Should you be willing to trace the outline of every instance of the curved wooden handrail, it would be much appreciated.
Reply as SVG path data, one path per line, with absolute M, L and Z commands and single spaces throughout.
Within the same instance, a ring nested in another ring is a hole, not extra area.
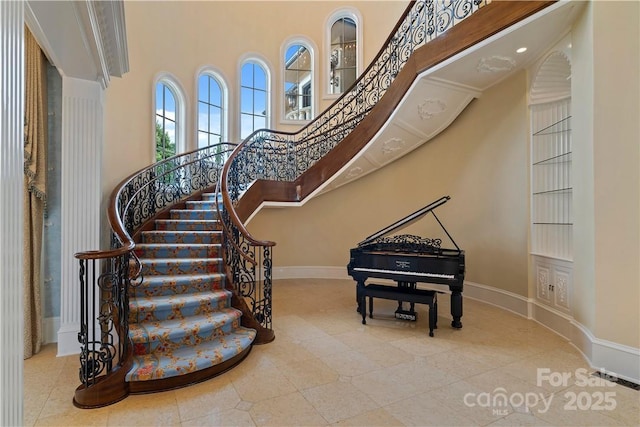
M 107 211 L 107 218 L 112 231 L 118 238 L 122 245 L 120 248 L 105 250 L 95 250 L 79 252 L 74 255 L 78 259 L 102 259 L 120 255 L 132 251 L 135 247 L 135 241 L 126 228 L 118 210 L 119 199 L 123 190 L 137 177 L 164 165 L 170 164 L 179 158 L 191 156 L 202 151 L 208 150 L 211 147 L 205 147 L 176 155 L 153 164 L 133 173 L 121 181 L 114 189 L 110 195 Z M 169 173 L 201 161 L 200 157 L 184 163 L 165 171 Z M 221 143 L 220 146 L 235 147 L 237 144 L 229 143 Z M 143 190 L 140 187 L 134 195 L 138 194 Z
M 349 134 L 328 153 L 293 181 L 276 181 L 259 179 L 253 182 L 234 207 L 227 184 L 230 166 L 234 160 L 248 145 L 257 131 L 243 141 L 232 153 L 221 174 L 221 184 L 223 203 L 234 225 L 243 235 L 245 239 L 256 245 L 273 246 L 275 242 L 257 239 L 251 235 L 244 225 L 244 221 L 264 202 L 299 202 L 311 194 L 323 183 L 337 172 L 370 141 L 387 121 L 415 80 L 424 72 L 430 68 L 543 9 L 558 0 L 526 1 L 498 1 L 494 0 L 465 19 L 465 24 L 453 26 L 445 32 L 414 51 L 382 97 L 371 110 Z M 320 116 L 296 132 L 268 131 L 274 135 L 288 136 L 293 140 L 315 126 L 317 121 L 325 118 Z M 402 23 L 404 14 L 394 28 L 383 47 L 366 70 L 369 70 L 384 51 L 387 44 L 392 42 L 394 33 Z M 339 104 L 348 93 L 346 90 L 327 110 Z M 412 1 L 404 13 L 410 10 L 414 2 Z M 358 79 L 351 88 L 358 85 Z

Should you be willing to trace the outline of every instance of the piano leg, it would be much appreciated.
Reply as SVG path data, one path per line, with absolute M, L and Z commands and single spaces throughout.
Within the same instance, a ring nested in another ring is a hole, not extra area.
M 364 290 L 365 285 L 364 281 L 358 281 L 356 288 L 357 308 L 358 312 L 362 315 L 362 324 L 366 324 L 366 296 Z
M 463 309 L 463 305 L 461 291 L 453 290 L 451 296 L 451 313 L 453 320 L 451 326 L 455 328 L 462 328 L 462 324 L 460 320 L 462 316 Z
M 431 337 L 435 336 L 433 331 L 436 327 L 437 317 L 437 310 L 436 306 L 433 302 L 433 299 L 430 305 L 429 303 L 429 336 Z M 434 292 L 434 296 L 435 298 L 435 294 Z
M 434 292 L 433 302 L 433 306 L 432 310 L 434 311 L 434 329 L 437 329 L 437 317 L 438 313 L 437 292 Z

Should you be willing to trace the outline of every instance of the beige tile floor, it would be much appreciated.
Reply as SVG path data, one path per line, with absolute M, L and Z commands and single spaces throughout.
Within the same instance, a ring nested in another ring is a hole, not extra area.
M 395 302 L 375 300 L 374 317 L 363 326 L 355 309 L 355 287 L 351 280 L 277 280 L 273 286 L 275 342 L 254 347 L 244 362 L 225 374 L 197 385 L 155 394 L 130 396 L 117 404 L 94 410 L 80 410 L 72 405 L 73 392 L 77 384 L 78 357 L 55 358 L 56 345 L 49 345 L 39 354 L 25 362 L 25 425 L 50 426 L 90 425 L 105 426 L 431 426 L 616 425 L 640 425 L 640 392 L 615 384 L 584 383 L 582 374 L 592 372 L 577 350 L 563 339 L 536 323 L 495 307 L 468 299 L 464 303 L 463 329 L 455 330 L 450 327 L 448 295 L 440 295 L 439 326 L 433 338 L 428 337 L 426 307 L 418 306 L 418 322 L 397 321 L 393 317 Z M 570 377 L 557 386 L 545 378 Z

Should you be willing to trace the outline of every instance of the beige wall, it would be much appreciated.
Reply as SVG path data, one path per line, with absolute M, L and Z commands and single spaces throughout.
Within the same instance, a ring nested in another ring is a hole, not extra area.
M 466 251 L 467 280 L 495 287 L 527 296 L 528 167 L 528 126 L 526 98 L 526 74 L 521 72 L 487 92 L 473 102 L 447 130 L 409 155 L 380 170 L 310 201 L 301 207 L 263 209 L 249 224 L 249 229 L 257 238 L 277 241 L 273 258 L 276 266 L 335 266 L 345 267 L 349 261 L 349 249 L 369 235 L 444 195 L 450 195 L 452 200 L 435 211 L 459 246 Z M 440 228 L 432 217 L 425 217 L 411 229 L 418 235 L 429 237 Z M 442 246 L 453 247 L 448 241 Z
M 257 54 L 271 65 L 273 74 L 273 98 L 279 100 L 281 83 L 278 71 L 282 44 L 291 36 L 306 36 L 318 49 L 316 61 L 322 61 L 325 23 L 332 13 L 347 6 L 357 9 L 362 17 L 364 33 L 364 66 L 371 62 L 409 2 L 402 1 L 308 1 L 302 2 L 280 1 L 193 1 L 127 1 L 125 5 L 130 71 L 121 78 L 112 79 L 105 98 L 106 122 L 106 143 L 104 155 L 104 192 L 106 197 L 120 180 L 153 161 L 153 83 L 158 73 L 168 72 L 179 81 L 186 95 L 187 109 L 187 147 L 195 148 L 195 115 L 197 72 L 204 66 L 214 66 L 226 80 L 230 91 L 229 107 L 231 114 L 230 139 L 237 142 L 238 128 L 238 76 L 236 71 L 243 56 L 248 53 Z M 279 123 L 280 105 L 275 103 L 272 107 L 276 116 L 272 126 L 284 129 Z M 320 111 L 330 103 L 332 99 L 321 99 Z M 325 90 L 322 86 L 315 89 L 318 95 Z
M 640 347 L 640 276 L 639 272 L 640 256 L 640 177 L 639 173 L 640 145 L 640 2 L 594 2 L 593 9 L 594 100 L 593 105 L 595 232 L 595 298 L 598 303 L 595 307 L 595 335 L 615 342 Z
M 574 258 L 575 302 L 574 317 L 598 338 L 633 347 L 640 347 L 640 201 L 640 81 L 640 4 L 636 2 L 591 2 L 578 22 L 573 33 L 572 89 L 573 93 L 574 118 L 572 122 L 576 171 L 575 190 L 576 234 Z

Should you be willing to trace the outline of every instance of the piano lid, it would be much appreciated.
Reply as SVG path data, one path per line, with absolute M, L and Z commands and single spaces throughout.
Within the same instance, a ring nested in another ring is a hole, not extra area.
M 450 198 L 450 196 L 444 196 L 413 213 L 407 216 L 384 228 L 368 237 L 358 244 L 359 247 L 370 243 L 376 239 L 403 228 L 411 224 L 420 219 L 429 212 L 447 202 Z M 458 246 L 453 242 L 456 247 Z M 444 228 L 444 227 L 440 224 Z

